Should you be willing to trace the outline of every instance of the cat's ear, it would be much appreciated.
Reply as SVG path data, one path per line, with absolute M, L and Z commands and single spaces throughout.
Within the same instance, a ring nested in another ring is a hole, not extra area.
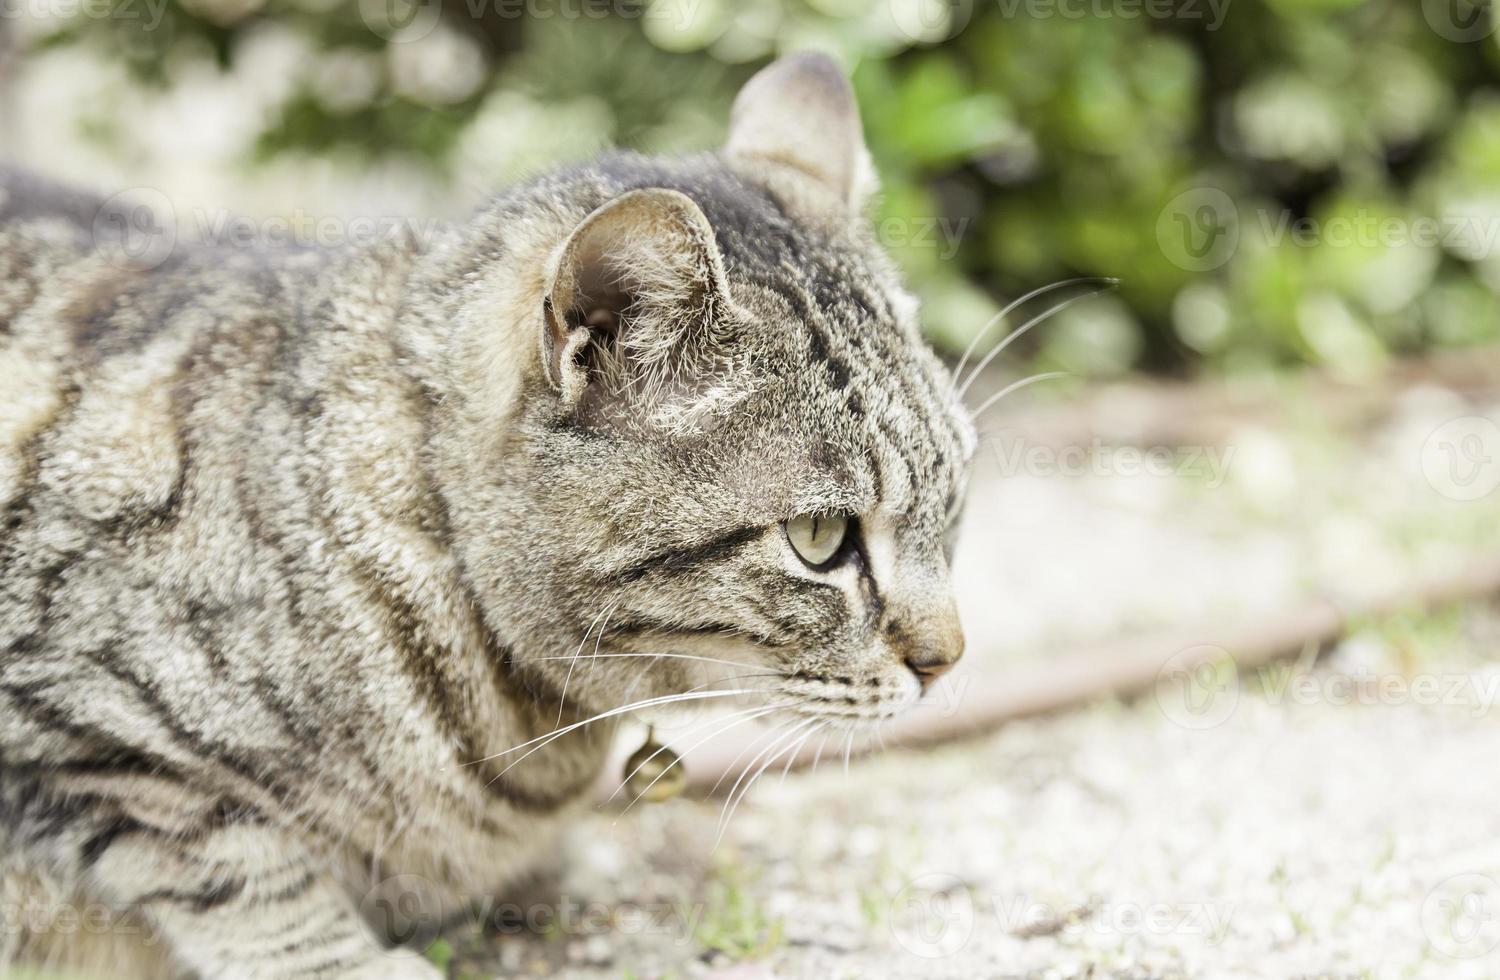
M 544 300 L 542 351 L 545 375 L 569 407 L 576 407 L 591 388 L 617 392 L 626 387 L 650 391 L 661 377 L 672 376 L 691 350 L 702 345 L 727 292 L 722 262 L 711 225 L 697 204 L 681 192 L 655 188 L 625 192 L 587 215 L 555 253 Z
M 733 107 L 725 153 L 733 161 L 793 168 L 830 194 L 848 211 L 857 211 L 874 188 L 875 181 L 852 88 L 841 69 L 826 55 L 807 52 L 781 58 L 752 77 L 738 94 Z

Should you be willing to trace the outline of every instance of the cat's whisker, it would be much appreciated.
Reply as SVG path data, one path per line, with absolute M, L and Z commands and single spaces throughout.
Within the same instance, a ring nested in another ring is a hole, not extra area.
M 1027 321 L 1011 333 L 987 353 L 975 366 L 958 388 L 956 394 L 960 399 L 964 396 L 986 367 L 1012 343 L 1041 323 L 1081 301 L 1100 295 L 1113 287 L 1115 280 L 1105 280 L 1108 284 L 1103 288 L 1075 295 L 1052 306 Z
M 994 326 L 1023 304 L 1035 298 L 1064 287 L 1099 280 L 1095 277 L 1078 277 L 1070 279 L 1058 281 L 1034 289 L 1011 301 L 988 321 L 971 339 L 951 375 L 955 381 L 962 376 L 967 361 L 980 342 Z
M 733 666 L 750 666 L 749 662 L 684 654 L 647 652 L 606 652 L 595 654 L 591 659 L 635 658 L 642 659 L 674 659 L 689 660 Z M 543 656 L 545 657 L 517 658 L 526 662 L 536 662 L 570 660 L 575 659 L 568 656 Z
M 605 626 L 601 627 L 599 640 L 602 640 L 604 630 L 607 626 L 608 619 L 621 600 L 616 600 L 615 604 L 608 604 L 597 614 L 587 629 L 573 655 L 564 682 L 559 699 L 558 712 L 556 724 L 561 725 L 566 702 L 567 691 L 576 662 L 590 634 L 603 616 Z
M 982 414 L 1006 396 L 1017 390 L 1038 382 L 1068 377 L 1072 375 L 1068 372 L 1045 372 L 1024 378 L 1012 383 L 988 398 L 970 415 L 976 422 Z
M 727 805 L 727 813 L 722 816 L 719 834 L 719 840 L 727 830 L 738 807 L 748 795 L 753 786 L 774 763 L 784 755 L 788 757 L 787 767 L 789 767 L 801 745 L 825 723 L 820 719 L 814 718 L 798 728 L 794 728 L 779 744 L 780 747 L 761 764 L 736 798 L 732 790 Z M 801 737 L 797 737 L 797 732 L 806 726 L 807 730 Z M 782 770 L 784 780 L 786 770 Z
M 635 776 L 660 755 L 670 749 L 670 742 L 664 742 L 633 769 L 626 773 L 621 782 L 600 807 L 613 801 Z M 764 714 L 774 710 L 774 707 L 757 706 L 730 713 L 728 717 L 733 720 L 729 726 L 717 730 L 722 731 L 743 721 L 746 715 L 753 715 L 758 712 Z M 671 768 L 669 767 L 660 774 L 633 800 L 632 804 L 648 791 Z
M 647 707 L 655 707 L 684 701 L 699 700 L 710 698 L 739 696 L 764 692 L 749 688 L 724 691 L 685 692 L 655 697 L 613 708 L 584 720 L 570 724 L 497 753 L 461 764 L 465 766 L 478 765 L 540 743 L 546 743 L 591 723 Z
M 713 684 L 751 679 L 773 677 L 782 679 L 785 675 L 776 671 L 763 671 L 727 676 L 710 680 L 688 689 L 690 691 L 697 691 L 708 687 Z
M 788 755 L 786 764 L 783 768 L 777 786 L 784 785 L 790 769 L 803 745 L 815 735 L 827 726 L 827 721 L 821 721 L 807 732 Z
M 647 706 L 654 706 L 712 697 L 762 692 L 747 689 L 742 691 L 732 692 L 689 692 L 655 700 L 656 704 L 639 703 L 603 713 L 585 721 L 573 724 L 546 736 L 546 740 L 531 748 L 498 772 L 488 783 L 492 784 L 529 757 L 577 728 L 602 718 Z
M 724 770 L 709 791 L 708 795 L 713 796 L 720 786 L 729 775 L 736 770 L 741 759 L 757 745 L 762 737 L 776 737 L 782 729 L 772 727 L 765 736 L 759 736 L 744 746 L 731 762 Z
M 757 709 L 748 709 L 752 713 L 746 716 L 744 712 L 736 713 L 732 722 L 726 726 L 722 726 L 697 741 L 679 756 L 684 759 L 710 740 L 717 738 L 740 726 L 757 720 L 782 708 L 790 706 L 790 702 Z M 628 803 L 619 816 L 626 814 L 638 802 L 668 773 L 665 769 Z M 618 793 L 629 782 L 629 776 L 608 800 L 613 800 Z
M 739 776 L 729 792 L 721 813 L 715 847 L 721 840 L 728 825 L 728 821 L 737 805 L 736 794 L 743 782 L 746 793 L 764 769 L 778 758 L 786 745 L 800 732 L 817 721 L 817 718 L 809 718 L 795 724 L 788 730 L 781 732 L 767 747 L 757 754 Z M 743 794 L 738 798 L 743 799 Z
M 824 734 L 816 752 L 811 768 L 812 773 L 816 773 L 820 761 L 829 739 L 833 735 L 833 730 L 830 723 L 825 723 L 824 728 Z

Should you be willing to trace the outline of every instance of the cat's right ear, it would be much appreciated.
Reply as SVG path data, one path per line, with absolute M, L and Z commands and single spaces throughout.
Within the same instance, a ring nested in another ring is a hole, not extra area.
M 733 105 L 725 153 L 732 161 L 800 174 L 805 185 L 818 188 L 820 200 L 836 202 L 834 211 L 857 212 L 875 188 L 875 180 L 864 138 L 858 106 L 851 85 L 838 65 L 824 54 L 803 52 L 780 58 L 753 76 L 740 91 Z
M 659 391 L 661 378 L 678 376 L 676 369 L 694 346 L 706 342 L 705 331 L 727 291 L 721 258 L 710 223 L 696 203 L 680 192 L 657 187 L 626 192 L 596 209 L 579 224 L 553 256 L 543 307 L 542 359 L 545 375 L 568 409 L 576 408 L 589 391 L 603 388 L 617 393 L 626 388 L 646 392 Z

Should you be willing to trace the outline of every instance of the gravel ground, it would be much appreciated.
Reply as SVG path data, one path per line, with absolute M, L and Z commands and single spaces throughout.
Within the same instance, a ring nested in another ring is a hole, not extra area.
M 574 834 L 569 869 L 527 906 L 493 908 L 494 934 L 455 936 L 454 976 L 799 978 L 1494 977 L 1500 974 L 1500 842 L 1494 760 L 1500 757 L 1500 663 L 1492 657 L 1500 619 L 1485 610 L 1373 626 L 1315 665 L 1289 665 L 1213 687 L 1209 710 L 1188 711 L 1172 686 L 1130 705 L 1102 704 L 1084 712 L 1013 725 L 991 737 L 926 753 L 894 752 L 841 769 L 841 760 L 825 760 L 818 772 L 764 778 L 718 840 L 721 802 L 680 800 L 627 813 L 596 812 Z

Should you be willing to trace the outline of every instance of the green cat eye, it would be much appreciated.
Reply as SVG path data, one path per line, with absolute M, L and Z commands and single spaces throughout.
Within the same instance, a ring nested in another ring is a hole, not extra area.
M 785 522 L 783 526 L 788 540 L 801 559 L 809 565 L 815 567 L 826 565 L 838 552 L 844 540 L 848 526 L 847 516 L 837 514 L 825 515 L 800 515 Z

